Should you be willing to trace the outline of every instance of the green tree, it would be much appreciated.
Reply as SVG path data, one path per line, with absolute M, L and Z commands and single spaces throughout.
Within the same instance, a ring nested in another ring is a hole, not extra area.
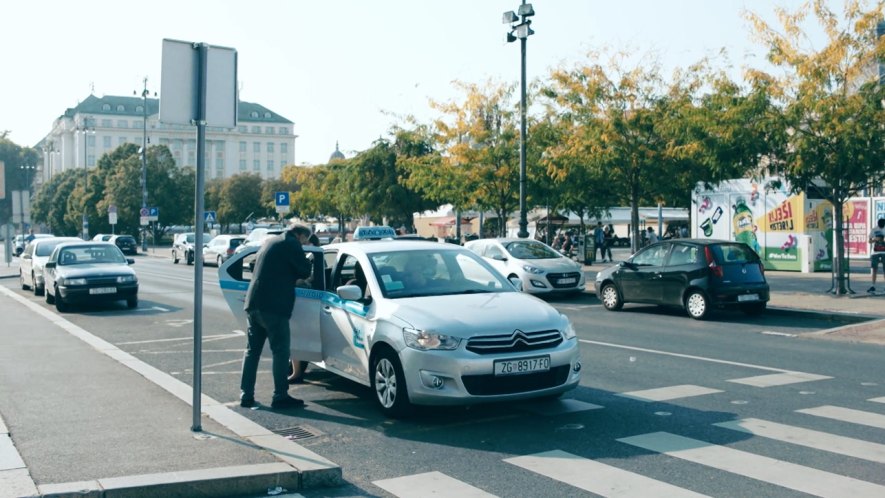
M 778 10 L 780 27 L 769 24 L 756 14 L 747 13 L 755 33 L 768 49 L 768 60 L 783 72 L 778 76 L 755 70 L 750 77 L 770 84 L 782 110 L 772 116 L 786 135 L 785 145 L 771 157 L 771 170 L 783 174 L 795 192 L 807 189 L 810 195 L 817 194 L 833 203 L 835 213 L 837 294 L 846 294 L 845 274 L 847 270 L 844 260 L 843 207 L 846 201 L 870 187 L 879 187 L 885 179 L 885 143 L 883 137 L 885 92 L 876 77 L 877 64 L 885 57 L 885 39 L 876 38 L 876 24 L 881 18 L 885 2 L 846 1 L 841 21 L 824 0 L 813 0 L 809 7 L 793 12 Z M 827 36 L 827 43 L 822 47 L 809 46 L 805 28 L 813 20 Z
M 262 177 L 256 173 L 244 173 L 230 177 L 224 181 L 221 191 L 221 199 L 218 208 L 219 217 L 228 220 L 245 220 L 251 215 L 257 218 L 266 214 L 268 210 L 266 203 L 262 203 Z
M 82 173 L 75 170 L 66 170 L 53 176 L 50 180 L 42 185 L 35 197 L 31 213 L 33 222 L 46 224 L 52 233 L 56 235 L 74 236 L 80 234 L 80 219 L 76 220 L 76 223 L 70 223 L 64 218 L 67 211 L 67 201 L 71 196 L 78 183 L 82 181 Z

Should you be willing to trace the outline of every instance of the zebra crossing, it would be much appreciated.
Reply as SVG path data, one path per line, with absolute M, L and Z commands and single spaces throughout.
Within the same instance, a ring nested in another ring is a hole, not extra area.
M 666 461 L 669 468 L 682 463 L 762 484 L 820 497 L 885 498 L 885 444 L 846 436 L 854 427 L 868 436 L 869 428 L 885 430 L 885 415 L 873 411 L 885 400 L 884 396 L 858 400 L 860 408 L 830 405 L 812 406 L 796 409 L 789 418 L 790 424 L 750 417 L 711 423 L 712 427 L 747 435 L 756 442 L 801 448 L 843 462 L 842 469 L 864 466 L 868 480 L 834 472 L 825 465 L 810 466 L 802 459 L 798 462 L 757 453 L 759 444 L 752 444 L 740 448 L 666 431 L 643 433 L 613 439 L 618 443 Z M 688 483 L 678 483 L 679 478 L 692 472 L 677 472 L 663 480 L 660 473 L 653 477 L 618 465 L 618 459 L 596 458 L 578 455 L 558 448 L 535 453 L 501 458 L 507 472 L 517 472 L 558 482 L 574 488 L 573 496 L 591 494 L 609 497 L 653 496 L 672 497 L 707 496 Z M 439 471 L 373 481 L 376 486 L 399 498 L 435 496 L 499 497 L 481 482 L 465 482 Z M 695 385 L 678 385 L 667 387 L 618 393 L 617 396 L 643 402 L 660 402 L 719 393 L 724 391 Z M 783 373 L 729 380 L 752 388 L 764 388 L 831 378 L 798 372 Z M 560 401 L 561 409 L 531 410 L 535 414 L 549 416 L 594 410 L 605 410 L 604 406 L 570 399 Z M 807 427 L 808 423 L 823 419 L 838 422 L 839 435 Z M 875 434 L 878 441 L 885 441 L 885 435 Z M 741 489 L 736 489 L 729 495 L 742 495 Z

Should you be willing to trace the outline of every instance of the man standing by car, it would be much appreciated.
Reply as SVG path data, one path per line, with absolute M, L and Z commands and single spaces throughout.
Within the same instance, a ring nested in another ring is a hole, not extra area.
M 248 325 L 247 346 L 244 356 L 242 372 L 240 406 L 252 408 L 256 404 L 254 394 L 258 365 L 265 341 L 269 342 L 273 357 L 272 368 L 274 384 L 274 391 L 271 408 L 293 408 L 303 406 L 303 401 L 288 395 L 288 375 L 290 355 L 290 335 L 289 322 L 294 307 L 296 282 L 311 275 L 311 266 L 305 256 L 302 245 L 307 243 L 311 233 L 308 227 L 295 224 L 283 233 L 266 241 L 258 252 L 252 279 L 247 290 L 244 309 L 247 313 Z

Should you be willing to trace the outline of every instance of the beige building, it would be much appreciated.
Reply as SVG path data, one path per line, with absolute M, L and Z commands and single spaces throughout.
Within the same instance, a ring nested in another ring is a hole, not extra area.
M 132 97 L 89 95 L 84 101 L 66 111 L 53 122 L 52 129 L 36 147 L 43 152 L 43 163 L 39 167 L 37 182 L 46 181 L 55 174 L 70 169 L 94 168 L 101 156 L 126 143 L 142 145 L 145 139 L 148 145 L 164 145 L 169 148 L 178 165 L 196 167 L 196 127 L 159 123 L 159 99 Z M 277 178 L 283 166 L 295 163 L 295 138 L 293 122 L 259 104 L 240 101 L 238 105 L 238 125 L 235 129 L 206 127 L 206 179 L 223 178 L 246 172 L 258 173 L 264 178 Z

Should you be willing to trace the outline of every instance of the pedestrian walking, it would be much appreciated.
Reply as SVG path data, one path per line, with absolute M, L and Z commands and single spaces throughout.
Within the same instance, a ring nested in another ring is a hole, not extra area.
M 599 259 L 603 262 L 605 262 L 605 239 L 604 230 L 601 222 L 597 222 L 597 225 L 594 230 L 593 235 L 596 248 L 599 252 L 600 257 Z
M 648 243 L 649 245 L 658 242 L 659 238 L 658 237 L 655 233 L 653 227 L 649 226 L 648 228 L 647 226 L 647 237 Z
M 603 259 L 604 262 L 607 255 L 608 262 L 613 262 L 613 260 L 611 248 L 614 243 L 615 239 L 614 229 L 612 224 L 608 224 L 604 230 L 604 241 L 605 253 Z
M 311 275 L 311 266 L 304 253 L 302 245 L 308 243 L 311 232 L 308 227 L 296 224 L 289 227 L 285 232 L 266 241 L 258 252 L 252 278 L 247 291 L 244 308 L 247 313 L 248 326 L 247 343 L 242 369 L 240 405 L 244 407 L 253 407 L 256 403 L 254 394 L 258 366 L 265 341 L 269 343 L 273 358 L 272 365 L 274 388 L 271 408 L 294 408 L 303 406 L 304 402 L 288 395 L 288 372 L 290 364 L 290 335 L 289 322 L 294 308 L 296 282 Z
M 877 223 L 878 227 L 871 232 L 867 241 L 872 245 L 870 258 L 872 277 L 872 285 L 868 290 L 869 293 L 874 293 L 877 279 L 878 268 L 880 264 L 883 266 L 883 276 L 885 276 L 885 219 L 880 218 Z

